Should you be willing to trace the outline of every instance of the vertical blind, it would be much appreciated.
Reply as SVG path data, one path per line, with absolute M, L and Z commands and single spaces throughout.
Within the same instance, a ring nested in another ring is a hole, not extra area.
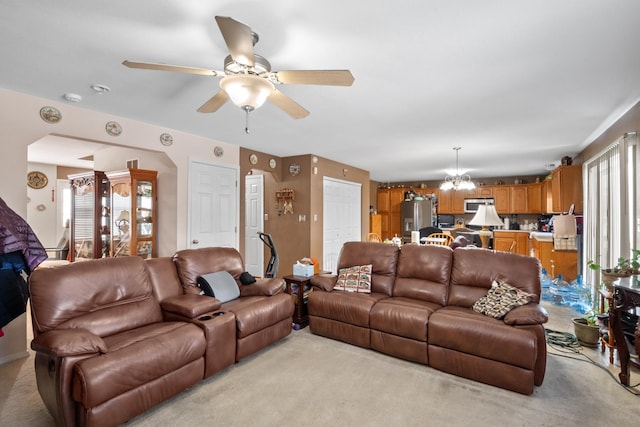
M 636 224 L 640 223 L 637 197 L 638 181 L 636 174 L 638 162 L 638 138 L 634 131 L 625 135 L 602 152 L 585 162 L 585 200 L 587 200 L 584 219 L 585 261 L 592 260 L 605 268 L 616 265 L 618 257 L 630 258 L 632 248 L 638 248 L 638 232 Z M 587 272 L 586 280 L 594 285 L 594 293 L 600 280 L 598 272 Z

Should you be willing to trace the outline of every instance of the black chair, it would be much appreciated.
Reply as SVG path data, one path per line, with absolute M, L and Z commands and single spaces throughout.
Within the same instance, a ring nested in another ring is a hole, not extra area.
M 435 227 L 429 226 L 430 227 L 426 227 L 419 230 L 420 234 L 420 238 L 427 237 L 431 234 L 436 233 L 442 233 L 441 229 Z

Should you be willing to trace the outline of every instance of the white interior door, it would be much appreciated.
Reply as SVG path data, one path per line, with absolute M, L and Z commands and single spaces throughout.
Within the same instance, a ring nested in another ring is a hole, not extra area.
M 231 247 L 238 248 L 238 190 L 237 185 L 238 169 L 195 160 L 191 160 L 189 167 L 189 238 L 188 247 L 192 248 L 211 247 Z
M 344 243 L 348 241 L 361 241 L 361 184 L 324 177 L 323 182 L 323 270 L 337 273 L 337 259 Z
M 263 276 L 264 266 L 264 244 L 258 235 L 258 232 L 262 232 L 264 228 L 264 192 L 263 175 L 248 175 L 245 179 L 245 269 L 251 274 L 255 276 Z

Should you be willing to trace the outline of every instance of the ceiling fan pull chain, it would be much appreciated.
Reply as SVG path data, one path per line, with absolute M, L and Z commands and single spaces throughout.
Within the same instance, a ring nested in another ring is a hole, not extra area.
M 250 109 L 246 108 L 245 109 L 245 130 L 246 134 L 248 134 L 250 133 L 249 126 L 249 115 Z

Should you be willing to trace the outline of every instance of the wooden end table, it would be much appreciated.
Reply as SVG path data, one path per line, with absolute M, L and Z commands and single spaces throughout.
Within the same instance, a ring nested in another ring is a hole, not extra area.
M 284 279 L 286 284 L 285 291 L 293 297 L 295 305 L 293 317 L 294 329 L 297 330 L 303 328 L 309 325 L 308 308 L 307 304 L 309 295 L 313 290 L 312 286 L 310 282 L 311 277 L 289 275 L 284 277 Z

